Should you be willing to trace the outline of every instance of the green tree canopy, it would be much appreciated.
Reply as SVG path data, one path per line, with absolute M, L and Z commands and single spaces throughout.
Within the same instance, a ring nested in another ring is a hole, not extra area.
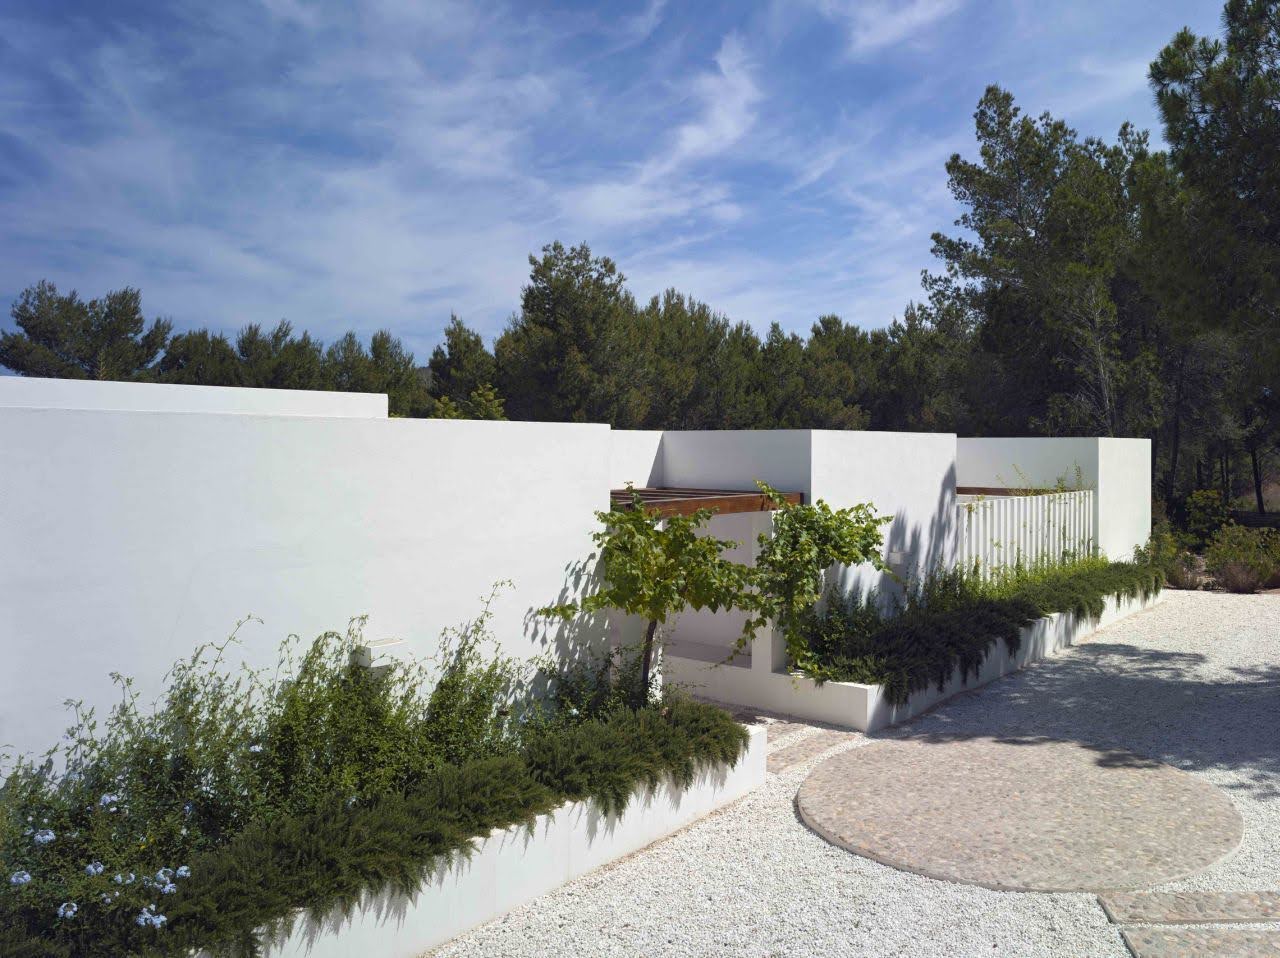
M 505 397 L 509 415 L 516 419 L 607 422 L 629 429 L 643 424 L 648 409 L 650 374 L 649 346 L 643 336 L 635 302 L 614 262 L 606 257 L 594 257 L 586 243 L 567 249 L 557 241 L 543 248 L 541 259 L 530 256 L 531 276 L 522 293 L 521 309 L 495 344 L 499 392 Z
M 497 367 L 493 355 L 485 346 L 481 336 L 466 326 L 457 316 L 453 314 L 444 332 L 444 342 L 433 349 L 428 365 L 431 375 L 431 393 L 438 398 L 447 398 L 455 404 L 466 403 L 479 388 L 486 386 L 492 388 L 497 381 Z
M 1280 354 L 1280 161 L 1280 3 L 1275 0 L 1227 0 L 1223 15 L 1224 39 L 1198 37 L 1187 28 L 1179 32 L 1151 65 L 1150 76 L 1174 159 L 1196 198 L 1200 241 L 1214 252 L 1212 274 L 1220 296 L 1213 322 L 1226 318 L 1255 337 L 1258 345 L 1268 349 L 1273 369 Z
M 127 287 L 88 301 L 81 300 L 75 291 L 60 295 L 52 282 L 43 281 L 23 291 L 10 313 L 19 331 L 0 333 L 0 363 L 23 376 L 109 380 L 150 380 L 156 378 L 158 359 L 168 341 L 173 326 L 169 320 L 156 319 L 148 326 L 142 312 L 140 291 Z

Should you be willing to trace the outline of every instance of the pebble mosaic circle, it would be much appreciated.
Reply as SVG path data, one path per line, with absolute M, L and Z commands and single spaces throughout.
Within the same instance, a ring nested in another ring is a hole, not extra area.
M 1242 840 L 1243 821 L 1228 796 L 1213 785 L 1178 769 L 1123 751 L 1039 738 L 980 738 L 897 739 L 846 751 L 819 765 L 800 787 L 796 802 L 803 822 L 830 842 L 885 864 L 930 877 L 1005 890 L 1052 891 L 1102 891 L 1145 887 L 1199 872 L 1234 850 Z

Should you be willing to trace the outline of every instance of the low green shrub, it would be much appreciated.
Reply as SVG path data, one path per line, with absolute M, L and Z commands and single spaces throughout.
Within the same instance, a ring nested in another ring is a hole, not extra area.
M 488 613 L 450 635 L 439 662 L 368 668 L 358 663 L 359 621 L 345 634 L 325 634 L 300 653 L 296 640 L 287 643 L 272 675 L 226 668 L 226 647 L 204 648 L 171 671 L 166 691 L 153 710 L 143 711 L 125 679 L 123 700 L 100 727 L 92 714 L 78 710 L 66 749 L 16 762 L 0 789 L 0 954 L 101 956 L 187 953 L 200 947 L 219 954 L 257 954 L 265 938 L 284 930 L 297 909 L 350 909 L 367 893 L 415 891 L 445 856 L 468 853 L 472 837 L 525 821 L 568 800 L 593 799 L 609 812 L 621 811 L 636 788 L 670 777 L 685 785 L 705 766 L 738 760 L 747 735 L 722 709 L 677 699 L 629 709 L 603 669 L 584 708 L 515 694 L 526 682 L 512 661 L 484 656 Z M 568 673 L 551 677 L 565 695 L 576 687 Z
M 1162 569 L 1148 562 L 1112 563 L 1097 559 L 1085 559 L 1047 568 L 1015 568 L 992 580 L 979 577 L 974 570 L 957 570 L 936 575 L 919 584 L 890 613 L 881 613 L 878 596 L 843 603 L 832 597 L 824 610 L 811 612 L 806 627 L 809 650 L 801 668 L 818 681 L 846 681 L 883 685 L 888 701 L 902 705 L 914 693 L 935 684 L 940 690 L 958 669 L 965 678 L 977 672 L 996 641 L 1002 641 L 1011 654 L 1018 652 L 1021 629 L 1047 613 L 1068 612 L 1096 617 L 1102 613 L 1107 597 L 1147 597 L 1159 591 L 1163 582 Z
M 1190 552 L 1190 536 L 1174 531 L 1167 520 L 1161 520 L 1154 528 L 1146 546 L 1135 551 L 1135 561 L 1156 566 L 1164 574 L 1166 585 L 1176 589 L 1199 589 L 1200 577 L 1197 567 L 1199 559 Z
M 1187 497 L 1183 506 L 1185 528 L 1196 550 L 1205 548 L 1223 526 L 1228 522 L 1229 514 L 1227 505 L 1220 491 L 1212 488 L 1192 491 Z
M 1280 576 L 1280 535 L 1275 530 L 1250 528 L 1230 523 L 1218 530 L 1205 552 L 1205 567 L 1218 586 L 1231 592 L 1251 593 L 1268 586 Z

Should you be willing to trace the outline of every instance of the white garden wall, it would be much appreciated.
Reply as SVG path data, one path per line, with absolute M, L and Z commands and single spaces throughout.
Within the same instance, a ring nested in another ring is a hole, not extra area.
M 383 419 L 388 417 L 388 397 L 384 394 L 249 388 L 34 378 L 0 375 L 0 407 L 15 407 L 204 413 L 228 413 L 374 419 Z
M 638 488 L 665 486 L 662 460 L 663 432 L 659 430 L 611 430 L 610 485 L 611 489 L 620 489 L 630 484 Z
M 893 521 L 885 529 L 885 556 L 893 572 L 906 581 L 939 568 L 948 568 L 953 564 L 958 541 L 954 519 L 956 438 L 953 434 L 815 431 L 812 435 L 812 497 L 824 499 L 835 508 L 866 502 L 872 504 L 881 515 L 893 515 Z M 871 587 L 895 593 L 900 587 L 897 581 L 866 566 L 842 572 L 839 579 L 843 593 L 864 593 Z
M 1080 439 L 956 440 L 953 435 L 817 431 L 613 431 L 602 425 L 388 419 L 385 396 L 4 378 L 0 384 L 0 627 L 0 747 L 33 752 L 54 743 L 68 719 L 61 703 L 73 697 L 102 710 L 117 700 L 109 672 L 134 676 L 144 700 L 153 698 L 169 665 L 202 643 L 220 640 L 247 614 L 259 616 L 240 631 L 245 660 L 258 666 L 273 661 L 278 642 L 291 632 L 308 638 L 367 613 L 369 638 L 403 638 L 402 652 L 428 657 L 438 650 L 441 631 L 474 617 L 495 582 L 515 583 L 494 601 L 493 630 L 505 652 L 523 658 L 551 649 L 567 651 L 605 636 L 606 621 L 549 626 L 533 610 L 579 591 L 593 574 L 591 535 L 611 489 L 625 485 L 753 490 L 756 479 L 840 507 L 867 501 L 895 519 L 887 529 L 886 558 L 904 578 L 953 562 L 959 542 L 955 511 L 956 485 L 1050 485 L 1076 467 L 1095 492 L 1094 529 L 1107 555 L 1124 556 L 1148 536 L 1150 447 L 1146 440 Z M 740 614 L 685 614 L 673 630 L 690 661 L 720 661 L 741 632 Z M 718 516 L 710 532 L 742 544 L 735 556 L 748 561 L 772 519 L 762 513 Z M 732 669 L 770 676 L 781 665 L 776 637 L 763 635 Z M 895 585 L 864 567 L 837 573 L 845 591 Z M 628 623 L 614 622 L 615 641 Z
M 1148 608 L 1161 598 L 1157 596 L 1147 599 L 1107 598 L 1103 614 L 1097 618 L 1056 612 L 1023 628 L 1019 651 L 1011 656 L 1002 641 L 997 640 L 978 672 L 965 679 L 957 670 L 941 690 L 934 685 L 912 694 L 906 703 L 896 705 L 888 701 L 881 686 L 847 682 L 818 683 L 802 673 L 787 673 L 775 667 L 712 667 L 707 663 L 685 658 L 670 658 L 665 666 L 668 679 L 691 689 L 709 699 L 728 704 L 748 706 L 787 716 L 870 732 L 911 719 L 955 695 L 979 687 L 1075 644 L 1122 618 Z
M 338 418 L 0 407 L 0 611 L 0 637 L 6 664 L 0 671 L 0 745 L 26 752 L 54 744 L 67 723 L 63 700 L 80 699 L 101 709 L 118 700 L 108 676 L 113 671 L 136 677 L 144 702 L 153 698 L 169 665 L 202 643 L 224 638 L 250 612 L 264 620 L 241 629 L 246 659 L 259 666 L 274 661 L 276 645 L 291 632 L 309 638 L 367 612 L 369 638 L 402 637 L 405 650 L 423 656 L 436 652 L 441 630 L 474 617 L 496 580 L 514 581 L 494 602 L 493 630 L 504 652 L 524 658 L 547 648 L 531 610 L 558 599 L 590 548 L 596 510 L 608 508 L 610 435 L 603 425 Z

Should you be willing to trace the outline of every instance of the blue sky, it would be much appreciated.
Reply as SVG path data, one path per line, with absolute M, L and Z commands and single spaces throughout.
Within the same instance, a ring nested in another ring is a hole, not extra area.
M 0 291 L 5 302 L 42 277 L 90 296 L 128 284 L 141 287 L 147 315 L 169 315 L 179 328 L 207 325 L 224 330 L 284 318 L 327 339 L 347 330 L 390 328 L 424 359 L 452 311 L 492 338 L 516 308 L 529 254 L 553 239 L 587 243 L 617 260 L 641 299 L 673 285 L 737 319 L 801 330 L 829 311 L 868 327 L 886 325 L 919 290 L 919 272 L 931 265 L 929 235 L 956 219 L 942 164 L 952 152 L 973 154 L 972 110 L 987 83 L 1009 88 L 1026 110 L 1059 114 L 1083 133 L 1111 137 L 1125 118 L 1159 135 L 1145 67 L 1179 27 L 1217 32 L 1220 1 L 824 0 L 494 4 L 457 0 L 374 0 L 363 2 L 92 2 L 9 5 L 0 10 Z

